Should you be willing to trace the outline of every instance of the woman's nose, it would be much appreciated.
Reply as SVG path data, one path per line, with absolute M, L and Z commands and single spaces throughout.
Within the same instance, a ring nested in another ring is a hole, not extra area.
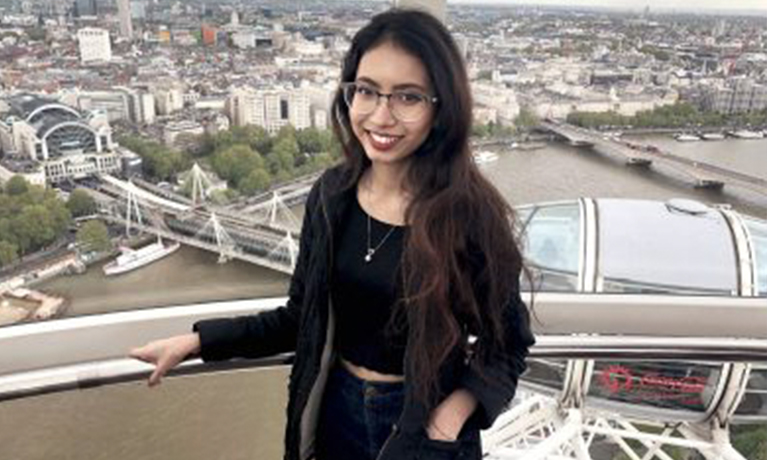
M 379 96 L 376 107 L 369 115 L 369 120 L 374 123 L 384 125 L 389 125 L 393 124 L 397 121 L 392 112 L 390 106 L 390 99 L 385 96 Z

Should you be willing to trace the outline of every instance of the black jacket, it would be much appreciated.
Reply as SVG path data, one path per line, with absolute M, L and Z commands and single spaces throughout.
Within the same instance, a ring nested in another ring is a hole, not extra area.
M 345 170 L 338 167 L 327 171 L 312 188 L 307 201 L 300 242 L 300 252 L 290 286 L 287 305 L 275 310 L 251 316 L 200 321 L 193 328 L 200 334 L 202 359 L 206 362 L 236 357 L 257 358 L 290 351 L 296 351 L 290 378 L 284 460 L 307 460 L 312 451 L 315 417 L 328 365 L 332 357 L 329 346 L 332 342 L 333 321 L 330 305 L 330 279 L 333 263 L 333 236 L 355 194 L 354 187 L 344 189 L 347 179 Z M 429 415 L 427 409 L 415 399 L 406 379 L 406 395 L 403 413 L 379 456 L 380 460 L 439 459 L 461 458 L 474 460 L 482 458 L 478 430 L 489 427 L 514 396 L 519 375 L 525 370 L 525 359 L 528 349 L 534 342 L 529 326 L 529 315 L 517 292 L 507 308 L 507 354 L 465 361 L 463 349 L 456 351 L 444 366 L 440 377 L 441 387 L 447 394 L 458 388 L 467 388 L 478 400 L 478 409 L 468 421 L 455 443 L 432 441 L 425 436 L 425 426 Z M 510 281 L 518 286 L 518 274 L 510 274 Z

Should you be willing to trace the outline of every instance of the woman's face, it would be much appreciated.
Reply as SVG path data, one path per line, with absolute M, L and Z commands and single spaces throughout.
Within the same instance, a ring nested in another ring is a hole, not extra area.
M 363 147 L 370 161 L 375 164 L 406 165 L 412 154 L 426 139 L 431 129 L 434 116 L 434 105 L 425 101 L 423 114 L 415 118 L 399 116 L 397 110 L 391 110 L 400 102 L 380 97 L 377 105 L 370 113 L 361 113 L 353 102 L 349 110 L 353 132 Z M 355 82 L 359 91 L 363 91 L 370 95 L 370 90 L 385 94 L 397 93 L 395 97 L 406 102 L 417 96 L 426 96 L 427 100 L 432 98 L 432 89 L 426 68 L 420 60 L 390 42 L 385 42 L 366 52 L 361 59 L 357 71 Z

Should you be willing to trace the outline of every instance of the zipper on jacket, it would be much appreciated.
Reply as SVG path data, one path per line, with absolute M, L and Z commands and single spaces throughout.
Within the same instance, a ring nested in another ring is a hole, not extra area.
M 334 255 L 334 239 L 332 225 L 328 214 L 326 201 L 327 201 L 325 186 L 324 180 L 320 185 L 320 205 L 327 229 L 328 233 L 329 248 L 328 261 L 328 285 L 329 287 L 333 275 Z
M 376 460 L 380 460 L 381 455 L 385 452 L 386 448 L 392 440 L 399 432 L 399 428 L 397 424 L 396 423 L 392 425 L 392 430 L 390 434 L 387 438 L 376 456 Z

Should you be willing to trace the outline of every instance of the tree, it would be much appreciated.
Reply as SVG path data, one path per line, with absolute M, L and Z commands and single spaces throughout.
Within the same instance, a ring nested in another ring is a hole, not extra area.
M 175 138 L 174 145 L 181 150 L 196 158 L 204 155 L 207 147 L 205 134 L 201 135 L 186 133 L 182 133 Z
M 299 155 L 300 151 L 297 140 L 294 136 L 285 135 L 280 139 L 278 140 L 268 158 L 268 163 L 271 171 L 274 175 L 280 170 L 291 172 L 295 165 L 296 159 Z
M 483 124 L 473 124 L 472 127 L 472 135 L 476 137 L 483 138 L 488 136 L 489 132 L 488 126 Z
M 31 41 L 44 41 L 47 35 L 47 31 L 41 27 L 37 27 L 27 30 L 27 35 Z
M 240 185 L 239 189 L 243 194 L 250 195 L 266 190 L 271 184 L 271 178 L 268 172 L 261 168 L 257 168 L 250 172 L 247 177 L 244 178 Z
M 296 132 L 296 139 L 301 153 L 319 153 L 326 150 L 327 146 L 320 131 L 315 128 L 309 128 Z
M 746 425 L 742 426 L 737 426 L 733 427 L 732 440 L 733 445 L 742 455 L 750 460 L 767 460 L 767 426 L 763 425 L 757 425 L 751 426 Z
M 268 132 L 263 127 L 257 126 L 246 126 L 244 130 L 245 139 L 252 149 L 263 154 L 270 152 L 272 148 L 273 141 Z
M 537 116 L 530 108 L 526 107 L 522 107 L 518 116 L 515 118 L 514 123 L 517 128 L 523 130 L 532 128 L 538 125 L 540 121 Z
M 239 144 L 217 151 L 214 155 L 211 162 L 216 173 L 222 178 L 226 180 L 236 188 L 239 188 L 240 182 L 254 170 L 264 167 L 264 160 L 258 152 L 254 152 L 248 145 L 243 144 Z
M 119 143 L 138 154 L 143 159 L 143 169 L 145 174 L 157 180 L 170 180 L 180 171 L 188 168 L 189 159 L 183 152 L 169 148 L 157 142 L 135 136 L 125 136 L 120 138 Z
M 77 231 L 76 240 L 85 251 L 105 251 L 111 249 L 111 243 L 106 225 L 102 222 L 97 220 L 92 220 L 83 224 L 81 228 Z
M 40 248 L 54 241 L 58 235 L 56 231 L 55 224 L 50 211 L 43 205 L 32 205 L 25 207 L 21 214 L 17 217 L 16 222 L 17 226 L 16 231 L 17 235 L 23 233 L 24 237 L 28 239 L 28 248 L 35 250 Z
M 18 249 L 16 245 L 7 241 L 0 241 L 0 266 L 6 266 L 12 263 L 17 260 L 18 256 Z
M 72 216 L 76 217 L 93 214 L 97 211 L 97 204 L 95 200 L 88 192 L 83 189 L 76 189 L 71 193 L 66 205 Z
M 478 80 L 491 80 L 492 78 L 492 70 L 482 70 L 478 72 L 477 77 Z
M 25 193 L 29 190 L 29 184 L 23 176 L 15 175 L 9 179 L 5 186 L 5 190 L 8 195 L 15 196 L 21 195 Z

